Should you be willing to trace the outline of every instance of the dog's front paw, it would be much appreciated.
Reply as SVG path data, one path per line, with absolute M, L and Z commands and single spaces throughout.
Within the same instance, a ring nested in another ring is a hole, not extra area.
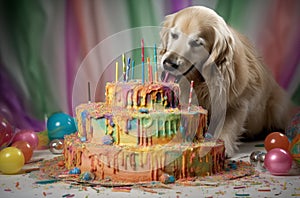
M 225 142 L 225 154 L 227 158 L 229 158 L 233 157 L 237 149 L 238 149 L 237 145 L 230 144 L 226 144 Z
M 238 149 L 238 144 L 239 146 L 240 142 L 238 142 L 238 140 L 237 136 L 235 136 L 228 134 L 222 134 L 220 138 L 221 139 L 224 141 L 225 149 L 225 153 L 227 157 L 233 157 L 235 153 Z

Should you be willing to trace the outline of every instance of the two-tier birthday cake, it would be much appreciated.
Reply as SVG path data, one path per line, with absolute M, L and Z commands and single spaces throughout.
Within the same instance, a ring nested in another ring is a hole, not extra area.
M 80 104 L 76 109 L 76 118 L 78 125 L 78 133 L 65 136 L 64 145 L 64 156 L 65 166 L 69 169 L 77 167 L 84 171 L 88 171 L 94 174 L 97 180 L 109 179 L 120 182 L 132 182 L 155 181 L 165 174 L 172 175 L 175 179 L 210 175 L 221 171 L 224 167 L 225 155 L 225 147 L 221 140 L 206 140 L 203 136 L 207 129 L 207 111 L 200 106 L 187 106 L 179 102 L 180 89 L 178 84 L 163 82 L 143 82 L 136 80 L 131 80 L 127 82 L 114 82 L 106 84 L 106 102 Z

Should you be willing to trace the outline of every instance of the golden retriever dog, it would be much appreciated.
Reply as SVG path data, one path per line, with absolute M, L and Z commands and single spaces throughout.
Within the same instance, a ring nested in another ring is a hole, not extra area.
M 221 128 L 215 127 L 213 134 L 224 141 L 227 155 L 232 156 L 238 148 L 241 136 L 246 137 L 255 137 L 267 131 L 284 130 L 287 125 L 289 120 L 288 114 L 290 107 L 290 101 L 283 89 L 278 85 L 267 68 L 258 56 L 246 37 L 240 34 L 232 28 L 213 10 L 202 6 L 195 6 L 186 8 L 176 13 L 166 16 L 161 33 L 161 37 L 160 60 L 162 72 L 162 78 L 166 81 L 176 80 L 179 84 L 182 90 L 180 98 L 181 103 L 187 103 L 189 96 L 189 83 L 194 80 L 194 87 L 195 97 L 192 103 L 196 103 L 206 108 L 210 112 L 209 116 L 215 111 L 215 118 L 210 117 L 210 123 L 214 118 L 215 126 L 219 124 L 215 122 L 223 122 Z M 224 114 L 223 120 L 219 114 Z

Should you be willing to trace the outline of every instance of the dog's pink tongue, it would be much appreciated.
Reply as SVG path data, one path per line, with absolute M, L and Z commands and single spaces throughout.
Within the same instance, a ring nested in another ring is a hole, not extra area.
M 164 77 L 163 82 L 169 82 L 174 83 L 176 79 L 176 77 L 175 76 L 168 72 L 166 72 Z

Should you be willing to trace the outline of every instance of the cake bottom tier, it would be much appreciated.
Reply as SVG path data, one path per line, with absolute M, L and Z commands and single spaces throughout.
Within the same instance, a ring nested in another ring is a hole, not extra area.
M 157 181 L 164 174 L 172 175 L 177 179 L 199 176 L 206 176 L 214 174 L 223 170 L 225 159 L 225 148 L 222 141 L 205 140 L 199 143 L 153 146 L 149 147 L 135 146 L 101 145 L 93 143 L 81 142 L 76 133 L 65 137 L 64 144 L 64 159 L 66 168 L 71 169 L 75 167 L 80 168 L 81 172 L 90 172 L 94 174 L 97 180 L 110 179 L 119 182 L 134 182 Z

